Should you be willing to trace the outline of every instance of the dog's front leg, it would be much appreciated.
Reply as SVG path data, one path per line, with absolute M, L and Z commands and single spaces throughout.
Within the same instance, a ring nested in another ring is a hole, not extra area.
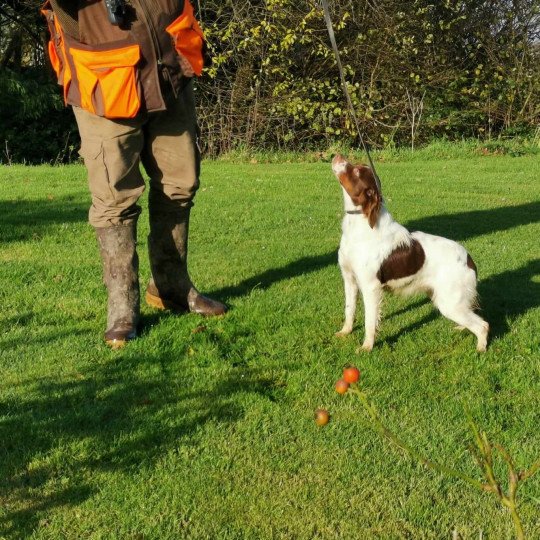
M 380 313 L 380 307 L 382 296 L 382 289 L 381 285 L 378 281 L 362 285 L 362 293 L 364 305 L 365 331 L 365 338 L 361 348 L 369 352 L 373 349 Z
M 342 337 L 351 333 L 353 328 L 355 313 L 356 309 L 358 288 L 356 278 L 353 272 L 345 266 L 341 266 L 341 270 L 344 284 L 345 296 L 345 320 L 342 329 L 336 333 L 336 336 Z

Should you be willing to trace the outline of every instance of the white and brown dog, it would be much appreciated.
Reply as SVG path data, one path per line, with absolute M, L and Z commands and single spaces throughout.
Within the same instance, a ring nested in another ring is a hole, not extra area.
M 476 304 L 476 266 L 464 247 L 449 239 L 420 232 L 410 232 L 395 221 L 384 206 L 381 191 L 371 169 L 362 165 L 354 166 L 341 156 L 336 154 L 332 162 L 332 168 L 343 189 L 345 214 L 338 257 L 345 287 L 345 322 L 338 336 L 350 335 L 353 327 L 358 288 L 363 295 L 365 323 L 365 337 L 362 348 L 369 351 L 373 348 L 376 330 L 379 320 L 383 288 L 406 294 L 427 293 L 443 315 L 458 324 L 460 328 L 468 328 L 477 338 L 477 351 L 486 351 L 489 324 L 472 311 Z

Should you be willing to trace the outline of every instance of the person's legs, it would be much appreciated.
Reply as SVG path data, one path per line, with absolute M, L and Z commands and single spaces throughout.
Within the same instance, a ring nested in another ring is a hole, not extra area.
M 137 202 L 145 187 L 139 168 L 140 155 L 143 145 L 142 118 L 116 121 L 96 116 L 74 106 L 74 111 L 81 138 L 81 151 L 88 173 L 88 179 L 92 200 L 89 216 L 90 224 L 95 228 L 103 265 L 103 279 L 108 291 L 108 314 L 105 341 L 114 348 L 119 347 L 135 337 L 139 313 L 138 257 L 136 251 L 136 223 L 141 210 Z
M 150 178 L 149 208 L 150 230 L 148 241 L 152 278 L 147 288 L 146 299 L 149 305 L 161 309 L 196 312 L 207 316 L 223 314 L 227 306 L 201 295 L 193 285 L 189 276 L 187 265 L 189 219 L 194 197 L 199 185 L 200 158 L 197 146 L 197 125 L 192 86 L 190 82 L 167 111 L 150 115 L 145 128 L 145 146 L 141 156 L 145 168 Z
M 166 213 L 178 213 L 179 208 L 191 208 L 195 194 L 199 186 L 200 156 L 197 144 L 197 122 L 192 85 L 190 82 L 178 97 L 171 103 L 166 111 L 150 114 L 144 128 L 145 138 L 141 158 L 146 171 L 150 178 L 149 207 L 151 221 L 159 215 Z

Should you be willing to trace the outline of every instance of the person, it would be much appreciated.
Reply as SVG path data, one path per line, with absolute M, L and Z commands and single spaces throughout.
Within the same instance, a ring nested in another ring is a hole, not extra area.
M 108 294 L 107 326 L 104 337 L 107 344 L 116 349 L 136 337 L 140 308 L 136 225 L 141 209 L 137 202 L 146 187 L 139 166 L 141 162 L 149 177 L 149 211 L 150 233 L 148 239 L 151 278 L 146 290 L 146 302 L 153 307 L 181 312 L 193 312 L 208 316 L 221 315 L 227 311 L 226 305 L 201 295 L 191 281 L 187 266 L 189 218 L 194 197 L 199 185 L 200 157 L 197 141 L 198 132 L 193 89 L 193 77 L 202 73 L 204 61 L 204 38 L 189 0 L 131 0 L 125 4 L 120 0 L 50 0 L 42 9 L 50 30 L 49 57 L 63 90 L 65 103 L 73 107 L 81 139 L 80 153 L 86 166 L 92 202 L 89 214 L 90 224 L 95 228 L 103 269 L 103 278 Z

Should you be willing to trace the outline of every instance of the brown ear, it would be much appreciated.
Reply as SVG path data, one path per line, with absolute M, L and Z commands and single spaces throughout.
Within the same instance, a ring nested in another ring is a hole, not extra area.
M 378 220 L 379 215 L 381 206 L 381 197 L 376 188 L 369 188 L 365 190 L 365 202 L 362 206 L 362 210 L 367 219 L 369 224 L 371 228 L 374 228 Z

